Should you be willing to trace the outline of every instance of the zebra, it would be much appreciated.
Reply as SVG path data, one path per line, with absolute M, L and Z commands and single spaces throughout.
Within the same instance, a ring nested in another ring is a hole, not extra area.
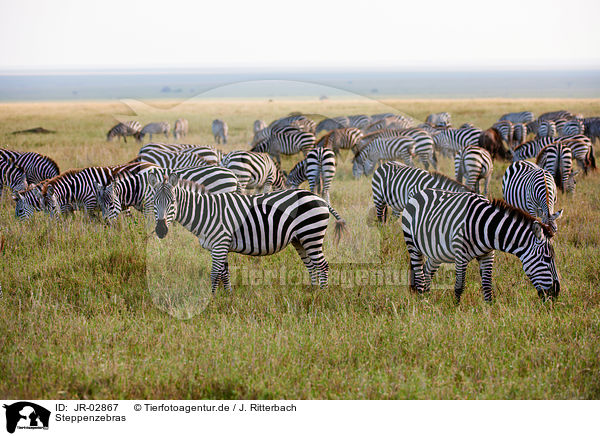
M 476 128 L 460 129 L 454 129 L 450 128 L 448 129 L 442 130 L 433 136 L 434 145 L 444 152 L 444 154 L 453 155 L 459 152 L 463 148 L 469 145 L 478 145 L 482 131 Z
M 285 184 L 286 176 L 275 164 L 268 154 L 265 153 L 241 151 L 235 151 L 224 155 L 220 165 L 232 171 L 236 176 L 238 180 L 240 192 L 251 189 L 262 190 L 263 193 L 268 192 L 272 189 L 277 190 L 285 189 Z
M 512 148 L 514 135 L 514 127 L 513 123 L 507 120 L 499 121 L 492 125 L 492 128 L 495 128 L 501 135 L 503 140 L 509 148 Z
M 348 117 L 342 116 L 341 117 L 329 118 L 324 119 L 318 123 L 315 129 L 315 135 L 319 134 L 322 131 L 329 131 L 349 127 L 350 122 Z
M 536 137 L 537 139 L 545 137 L 554 137 L 557 135 L 557 131 L 556 124 L 551 120 L 542 120 L 539 124 Z
M 407 136 L 400 136 L 393 138 L 380 138 L 375 140 L 357 154 L 353 160 L 353 174 L 355 178 L 360 178 L 361 175 L 369 175 L 374 171 L 376 164 L 382 160 L 395 160 L 399 158 L 403 160 L 406 165 L 413 166 L 412 155 L 414 154 L 415 140 Z
M 455 156 L 455 177 L 458 182 L 462 183 L 463 175 L 465 178 L 465 185 L 471 189 L 479 195 L 480 189 L 479 183 L 482 178 L 484 181 L 484 196 L 488 194 L 488 188 L 493 169 L 492 157 L 488 151 L 478 146 L 466 146 Z
M 589 118 L 583 118 L 584 130 L 584 134 L 589 137 L 593 145 L 596 141 L 596 139 L 600 139 L 600 117 L 593 117 Z
M 312 120 L 304 115 L 292 115 L 290 116 L 278 119 L 272 122 L 268 127 L 275 130 L 279 128 L 286 127 L 294 127 L 300 131 L 315 134 L 317 124 Z
M 261 130 L 265 129 L 267 126 L 265 122 L 266 121 L 256 119 L 254 122 L 253 127 L 253 133 L 255 134 Z
M 476 128 L 476 127 L 473 123 L 469 122 L 465 122 L 458 128 L 461 129 L 467 129 Z
M 525 111 L 521 112 L 508 113 L 503 115 L 499 118 L 499 121 L 505 121 L 503 120 L 509 121 L 512 123 L 522 123 L 526 124 L 535 120 L 535 117 L 533 113 L 529 111 Z
M 536 139 L 528 141 L 515 148 L 513 151 L 513 162 L 514 162 L 530 158 L 535 158 L 544 147 L 556 141 L 556 138 L 548 137 L 544 137 L 542 138 Z
M 327 134 L 320 138 L 315 147 L 323 147 L 332 149 L 336 155 L 339 155 L 341 149 L 352 150 L 356 152 L 358 146 L 364 135 L 361 129 L 353 127 L 348 127 L 344 128 L 334 129 Z
M 37 211 L 43 211 L 45 208 L 45 204 L 44 197 L 42 193 L 42 183 L 29 185 L 24 191 L 13 191 L 13 199 L 15 203 L 15 215 L 18 220 L 27 220 Z
M 348 119 L 348 126 L 346 127 L 354 127 L 361 128 L 361 129 L 366 127 L 371 123 L 371 119 L 370 116 L 364 115 L 351 115 L 347 117 Z
M 576 183 L 575 177 L 579 171 L 573 171 L 572 166 L 572 150 L 560 142 L 555 142 L 548 145 L 541 150 L 537 157 L 536 164 L 540 167 L 548 171 L 553 177 L 557 187 L 563 192 L 571 193 L 574 192 Z
M 24 152 L 11 150 L 0 147 L 0 167 L 3 161 L 9 165 L 15 165 L 19 167 L 25 172 L 27 184 L 35 184 L 54 177 L 61 173 L 55 161 L 49 157 L 35 152 Z
M 549 225 L 555 233 L 557 229 L 556 220 L 562 217 L 563 211 L 562 209 L 555 213 L 554 210 L 557 196 L 556 191 L 556 185 L 551 174 L 530 161 L 519 161 L 511 164 L 507 169 L 502 179 L 502 188 L 504 200 L 512 206 L 526 211 L 535 217 L 541 219 L 542 223 Z
M 567 136 L 584 135 L 584 122 L 579 119 L 573 119 L 568 121 L 564 124 L 559 132 L 560 136 Z
M 511 147 L 513 150 L 517 147 L 525 142 L 527 138 L 527 126 L 523 123 L 513 123 L 513 137 L 511 143 Z
M 152 139 L 152 134 L 158 134 L 163 133 L 168 140 L 168 136 L 169 138 L 170 124 L 167 122 L 153 122 L 155 123 L 150 123 L 144 126 L 135 136 L 137 141 L 140 142 L 144 139 L 145 135 L 148 134 L 151 141 Z
M 4 184 L 9 187 L 13 193 L 27 189 L 28 184 L 25 170 L 19 165 L 15 163 L 13 158 L 11 156 L 7 159 L 0 153 L 0 197 L 2 194 Z
M 210 251 L 212 259 L 211 278 L 211 288 L 213 295 L 221 281 L 227 291 L 231 292 L 227 255 L 231 252 L 255 256 L 272 255 L 292 243 L 309 272 L 312 284 L 326 287 L 328 282 L 328 264 L 323 254 L 322 248 L 330 213 L 335 217 L 335 242 L 337 243 L 346 225 L 338 213 L 321 198 L 307 191 L 298 189 L 248 196 L 232 193 L 205 195 L 201 185 L 191 182 L 180 181 L 175 173 L 163 180 L 151 173 L 149 181 L 154 190 L 155 234 L 162 239 L 167 235 L 170 224 L 175 221 L 197 236 L 202 247 Z
M 177 156 L 195 156 L 204 160 L 210 164 L 219 164 L 223 156 L 223 152 L 210 146 L 206 145 L 176 144 L 149 143 L 140 148 L 138 155 L 133 161 L 145 161 L 155 163 L 164 168 L 173 168 L 172 160 Z M 187 166 L 195 165 L 192 161 Z M 186 164 L 182 162 L 179 164 L 183 165 Z M 184 157 L 179 158 L 184 159 Z
M 456 192 L 468 192 L 472 190 L 464 185 L 439 173 L 431 173 L 419 168 L 410 167 L 395 161 L 390 161 L 383 164 L 375 171 L 372 181 L 372 188 L 373 198 L 377 219 L 381 222 L 387 222 L 387 206 L 390 206 L 393 216 L 400 217 L 408 201 L 414 193 L 426 188 L 441 189 Z
M 565 136 L 558 138 L 559 141 L 571 149 L 574 158 L 586 175 L 590 169 L 594 170 L 596 169 L 596 165 L 593 147 L 591 140 L 586 135 L 574 135 L 572 136 Z
M 290 131 L 279 132 L 260 142 L 252 147 L 251 151 L 268 153 L 280 166 L 281 162 L 280 154 L 291 155 L 301 152 L 306 156 L 309 150 L 315 148 L 315 137 L 313 133 L 294 130 Z
M 177 140 L 186 136 L 187 136 L 189 129 L 189 124 L 187 119 L 180 118 L 175 121 L 173 129 L 173 136 L 175 140 Z
M 103 218 L 110 222 L 116 219 L 122 210 L 132 207 L 140 211 L 147 217 L 152 217 L 152 190 L 148 182 L 148 173 L 153 172 L 163 177 L 167 175 L 167 171 L 177 175 L 180 179 L 194 182 L 203 185 L 208 193 L 215 194 L 229 192 L 240 192 L 237 178 L 230 170 L 216 166 L 177 168 L 168 170 L 151 163 L 141 162 L 126 165 L 108 186 L 97 185 L 97 198 L 102 210 Z
M 127 142 L 126 136 L 134 136 L 138 134 L 141 130 L 141 124 L 137 121 L 129 121 L 121 124 L 121 122 L 111 128 L 107 134 L 107 142 L 111 142 L 114 137 L 122 137 L 125 143 Z
M 212 133 L 217 144 L 221 144 L 221 141 L 223 141 L 223 144 L 227 144 L 228 132 L 228 126 L 226 122 L 220 119 L 215 119 L 212 123 Z
M 291 188 L 298 188 L 299 185 L 307 179 L 309 183 L 310 191 L 320 196 L 330 205 L 329 189 L 336 172 L 336 166 L 335 155 L 332 150 L 325 148 L 317 147 L 309 152 L 304 160 L 297 163 L 287 176 L 286 183 L 286 187 Z
M 365 133 L 369 133 L 375 131 L 388 128 L 393 129 L 404 129 L 414 126 L 412 121 L 400 115 L 392 115 L 387 117 L 380 119 L 370 124 L 364 128 Z
M 428 115 L 425 122 L 430 125 L 436 127 L 451 127 L 451 115 L 447 112 L 439 112 L 441 113 L 436 113 Z
M 383 119 L 393 117 L 399 117 L 406 118 L 401 115 L 396 114 L 392 113 L 380 113 L 378 114 L 374 114 L 370 116 L 370 121 L 371 123 L 376 122 Z
M 562 118 L 563 119 L 569 120 L 574 118 L 574 116 L 571 112 L 564 110 L 560 110 L 558 111 L 542 113 L 538 118 L 539 121 L 543 121 L 547 120 L 554 121 Z
M 430 189 L 426 189 L 417 193 L 409 200 L 402 217 L 402 228 L 410 260 L 410 288 L 420 294 L 430 290 L 432 277 L 442 263 L 454 263 L 456 272 L 454 294 L 456 303 L 460 302 L 465 283 L 466 267 L 473 258 L 478 260 L 482 284 L 483 298 L 487 303 L 493 300 L 492 284 L 492 273 L 495 249 L 518 256 L 522 263 L 524 271 L 542 299 L 558 297 L 560 290 L 560 277 L 551 240 L 553 234 L 552 229 L 526 212 L 508 205 L 504 200 L 498 199 L 491 201 L 474 193 L 459 193 Z

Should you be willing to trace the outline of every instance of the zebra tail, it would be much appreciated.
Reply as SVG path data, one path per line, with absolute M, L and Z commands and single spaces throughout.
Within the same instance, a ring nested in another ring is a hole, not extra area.
M 593 144 L 591 147 L 590 145 L 590 156 L 589 158 L 590 162 L 590 166 L 592 170 L 596 170 L 597 169 L 594 150 Z
M 336 220 L 334 232 L 334 242 L 336 246 L 338 245 L 342 235 L 347 229 L 346 221 L 328 204 L 329 212 L 333 215 Z
M 435 149 L 433 149 L 432 154 L 432 160 L 434 164 L 435 169 L 437 170 L 438 161 L 437 154 Z

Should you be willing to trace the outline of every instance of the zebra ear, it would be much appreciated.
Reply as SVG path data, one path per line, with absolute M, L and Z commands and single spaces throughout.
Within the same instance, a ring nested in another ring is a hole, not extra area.
M 20 192 L 13 192 L 13 193 L 12 197 L 14 201 L 18 201 L 22 199 L 22 196 Z
M 555 221 L 561 218 L 563 214 L 563 209 L 560 210 L 552 215 L 552 219 Z
M 177 174 L 173 173 L 169 175 L 168 181 L 172 186 L 176 186 L 178 182 L 179 178 Z
M 158 178 L 156 173 L 155 172 L 151 172 L 148 177 L 148 182 L 151 187 L 152 187 L 156 186 L 158 182 Z
M 538 221 L 534 221 L 532 225 L 532 229 L 536 238 L 541 241 L 544 239 L 544 235 L 543 230 L 541 225 Z

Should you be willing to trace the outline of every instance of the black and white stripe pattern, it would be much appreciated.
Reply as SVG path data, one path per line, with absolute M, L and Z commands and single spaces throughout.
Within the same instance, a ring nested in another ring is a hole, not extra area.
M 129 136 L 136 136 L 140 132 L 141 128 L 141 124 L 137 121 L 128 121 L 124 123 L 119 123 L 110 129 L 107 135 L 107 141 L 112 141 L 113 138 L 118 137 L 116 138 L 122 137 L 125 143 L 127 142 L 126 137 Z
M 400 217 L 405 206 L 414 193 L 427 188 L 441 189 L 456 192 L 467 192 L 471 190 L 464 185 L 439 173 L 430 173 L 422 169 L 407 166 L 399 162 L 390 161 L 383 164 L 375 171 L 372 181 L 372 188 L 373 198 L 377 219 L 381 222 L 387 222 L 387 205 L 391 208 L 392 214 L 397 217 Z
M 560 110 L 558 111 L 548 112 L 541 114 L 538 118 L 539 121 L 544 121 L 546 120 L 555 121 L 560 119 L 564 119 L 569 120 L 574 118 L 574 116 L 571 112 L 564 110 Z
M 512 148 L 513 145 L 514 129 L 513 123 L 507 120 L 503 120 L 495 123 L 492 127 L 499 131 L 503 140 L 507 146 Z
M 7 159 L 0 153 L 0 195 L 1 197 L 5 185 L 9 187 L 13 193 L 27 189 L 28 184 L 25 170 L 15 163 L 14 159 L 11 157 Z
M 410 166 L 414 166 L 412 159 L 415 147 L 415 140 L 407 136 L 401 136 L 392 138 L 379 138 L 373 141 L 356 155 L 353 160 L 353 174 L 355 178 L 360 178 L 363 174 L 368 176 L 373 173 L 377 164 L 383 160 L 395 160 L 400 159 L 406 164 Z
M 484 185 L 483 194 L 488 195 L 488 188 L 493 169 L 493 162 L 490 153 L 486 150 L 477 146 L 466 146 L 455 157 L 455 178 L 461 184 L 464 176 L 465 180 L 465 185 L 471 189 L 476 193 L 480 193 L 480 180 L 484 180 Z
M 513 123 L 513 136 L 511 144 L 511 147 L 514 149 L 525 142 L 527 138 L 527 126 L 523 123 Z
M 373 122 L 363 129 L 365 133 L 369 133 L 383 129 L 405 129 L 413 126 L 415 122 L 401 115 L 391 115 Z
M 441 113 L 436 113 L 428 115 L 426 119 L 426 123 L 432 126 L 437 127 L 451 127 L 451 115 L 447 112 L 439 112 Z
M 212 123 L 212 133 L 217 144 L 227 144 L 228 134 L 228 126 L 226 122 L 220 119 L 215 119 Z
M 435 134 L 433 136 L 434 145 L 440 149 L 445 154 L 449 156 L 453 156 L 463 148 L 469 145 L 477 145 L 482 132 L 481 130 L 476 128 L 454 129 L 449 128 L 449 129 L 442 130 Z
M 561 130 L 558 132 L 560 136 L 570 136 L 583 135 L 585 132 L 584 124 L 583 120 L 579 119 L 573 119 L 568 121 L 563 124 Z
M 455 300 L 459 301 L 464 289 L 467 264 L 474 259 L 478 259 L 484 300 L 491 301 L 493 297 L 492 286 L 492 273 L 495 249 L 513 254 L 521 260 L 524 271 L 542 298 L 556 298 L 560 291 L 560 279 L 551 242 L 552 230 L 527 213 L 512 207 L 502 200 L 489 201 L 485 198 L 473 193 L 455 193 L 438 190 L 426 189 L 416 193 L 409 201 L 402 215 L 402 227 L 410 261 L 411 274 L 409 287 L 419 293 L 429 291 L 433 275 L 442 263 L 454 263 L 456 271 Z
M 305 157 L 309 150 L 315 147 L 316 140 L 313 133 L 296 130 L 286 130 L 274 133 L 270 136 L 254 146 L 250 151 L 269 153 L 278 164 L 281 164 L 281 154 L 288 155 L 293 155 L 302 152 Z
M 528 123 L 534 121 L 535 117 L 533 113 L 529 111 L 524 111 L 522 112 L 518 112 L 508 113 L 503 115 L 499 118 L 499 122 L 500 121 L 506 120 L 512 123 Z
M 266 194 L 246 196 L 233 193 L 206 195 L 198 184 L 178 181 L 177 176 L 172 174 L 165 181 L 151 175 L 150 182 L 154 189 L 155 232 L 159 238 L 164 238 L 172 221 L 176 221 L 199 238 L 202 247 L 210 251 L 212 259 L 211 286 L 213 294 L 221 281 L 227 290 L 231 290 L 227 256 L 231 252 L 255 256 L 271 255 L 280 251 L 291 243 L 297 251 L 310 274 L 311 283 L 326 287 L 328 282 L 328 264 L 323 254 L 323 244 L 330 213 L 336 218 L 335 234 L 338 241 L 346 222 L 321 198 L 304 190 L 289 190 Z
M 555 122 L 551 120 L 544 120 L 539 123 L 537 131 L 537 139 L 547 137 L 555 137 L 557 134 L 557 130 Z
M 204 160 L 210 164 L 219 164 L 223 155 L 222 151 L 216 149 L 211 146 L 205 145 L 179 144 L 147 143 L 139 150 L 138 155 L 134 161 L 144 161 L 154 163 L 164 168 L 174 168 L 180 166 L 184 166 L 197 165 L 192 160 L 192 155 Z M 190 158 L 190 162 L 186 164 L 182 160 Z M 174 161 L 179 159 L 179 163 Z M 191 156 L 187 158 L 184 156 Z
M 281 170 L 277 167 L 269 155 L 265 153 L 241 151 L 235 151 L 224 155 L 221 165 L 234 173 L 238 180 L 241 192 L 252 189 L 263 192 L 268 192 L 272 189 L 277 190 L 285 189 L 285 176 Z
M 188 135 L 189 129 L 189 124 L 187 119 L 180 118 L 175 121 L 173 131 L 173 136 L 175 140 L 177 140 L 184 137 Z
M 337 156 L 340 149 L 352 150 L 356 152 L 359 145 L 365 134 L 360 129 L 353 127 L 334 129 L 327 134 L 320 138 L 316 145 L 318 147 L 323 147 L 332 149 Z
M 169 136 L 170 126 L 169 122 L 155 122 L 145 125 L 135 136 L 138 142 L 142 141 L 146 135 L 149 135 L 149 139 L 152 140 L 152 136 L 155 134 L 164 134 L 167 139 Z
M 576 183 L 575 176 L 579 171 L 573 171 L 573 159 L 572 150 L 568 147 L 560 142 L 554 142 L 541 150 L 537 157 L 536 165 L 548 171 L 553 177 L 557 187 L 563 192 L 571 193 L 574 192 Z
M 591 140 L 586 135 L 575 135 L 573 136 L 565 136 L 558 138 L 559 141 L 571 149 L 573 155 L 573 159 L 575 159 L 582 170 L 587 174 L 589 170 L 596 170 L 596 165 L 593 147 Z
M 275 130 L 286 127 L 293 127 L 303 132 L 306 132 L 314 134 L 315 133 L 317 124 L 312 120 L 304 115 L 292 115 L 287 117 L 281 118 L 274 121 L 267 127 Z
M 553 231 L 557 230 L 556 222 L 562 215 L 563 211 L 554 212 L 555 203 L 557 198 L 556 185 L 552 176 L 549 172 L 528 161 L 518 161 L 510 165 L 507 169 L 502 180 L 502 185 L 503 197 L 508 204 L 526 211 L 533 216 L 540 218 L 543 223 L 549 225 Z
M 513 161 L 517 161 L 531 158 L 535 158 L 544 147 L 556 141 L 556 138 L 548 137 L 536 139 L 524 143 L 514 149 L 513 154 Z
M 0 148 L 0 165 L 15 165 L 19 167 L 25 172 L 26 178 L 28 184 L 36 184 L 47 179 L 57 176 L 60 172 L 58 165 L 49 157 L 33 152 L 22 152 Z
M 296 164 L 287 177 L 286 184 L 287 188 L 296 188 L 305 181 L 308 180 L 311 192 L 321 196 L 329 205 L 330 201 L 329 192 L 330 186 L 336 172 L 336 166 L 335 155 L 333 151 L 327 148 L 317 147 L 309 152 L 304 160 Z

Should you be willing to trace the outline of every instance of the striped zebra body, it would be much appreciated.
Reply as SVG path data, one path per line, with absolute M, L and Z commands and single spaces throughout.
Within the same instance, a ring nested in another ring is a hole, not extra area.
M 492 127 L 500 132 L 502 139 L 507 145 L 508 147 L 512 148 L 513 142 L 514 132 L 514 128 L 513 123 L 507 120 L 503 120 L 495 123 Z
M 354 127 L 362 129 L 366 127 L 371 123 L 371 119 L 369 116 L 365 115 L 351 115 L 347 117 L 348 121 L 348 126 L 346 127 Z
M 535 158 L 544 147 L 556 141 L 556 138 L 544 137 L 545 138 L 536 139 L 526 142 L 517 147 L 513 151 L 513 161 L 517 161 L 531 158 Z
M 525 142 L 527 138 L 527 126 L 523 123 L 513 123 L 513 136 L 511 146 L 513 150 Z
M 493 297 L 492 286 L 492 273 L 495 249 L 516 255 L 522 262 L 524 271 L 542 298 L 556 298 L 560 290 L 560 279 L 551 242 L 552 230 L 527 213 L 512 207 L 502 200 L 489 201 L 485 198 L 473 193 L 455 193 L 438 190 L 426 189 L 417 193 L 409 200 L 402 217 L 402 227 L 410 261 L 411 274 L 409 287 L 419 293 L 429 291 L 433 275 L 442 263 L 454 263 L 456 271 L 455 300 L 459 303 L 465 284 L 466 267 L 471 260 L 477 259 L 479 263 L 484 301 L 491 301 Z
M 493 169 L 493 162 L 490 153 L 486 150 L 477 146 L 466 146 L 455 157 L 455 177 L 458 182 L 462 183 L 463 175 L 465 179 L 465 185 L 478 194 L 480 191 L 479 181 L 484 179 L 484 185 L 483 194 L 488 195 L 488 188 Z
M 593 147 L 591 140 L 586 135 L 574 135 L 572 136 L 565 136 L 558 138 L 559 141 L 571 149 L 574 158 L 582 170 L 587 174 L 590 169 L 595 171 L 596 165 Z
M 547 137 L 554 137 L 557 135 L 557 131 L 556 124 L 551 120 L 542 120 L 539 124 L 536 137 L 537 139 Z
M 324 148 L 316 148 L 308 152 L 305 159 L 307 163 L 306 166 L 306 174 L 309 184 L 311 192 L 321 196 L 330 205 L 329 189 L 336 172 L 336 166 L 335 153 L 331 150 Z
M 528 161 L 519 161 L 511 164 L 507 169 L 502 180 L 502 186 L 503 196 L 506 202 L 512 206 L 526 211 L 532 215 L 541 219 L 542 223 L 549 225 L 555 233 L 557 229 L 556 222 L 554 222 L 562 216 L 562 209 L 554 214 L 554 209 L 557 197 L 556 190 L 556 185 L 552 176 L 549 172 Z
M 22 152 L 0 148 L 0 166 L 5 165 L 15 165 L 19 167 L 25 172 L 27 184 L 36 184 L 43 181 L 57 176 L 60 172 L 58 165 L 50 157 L 33 152 Z
M 213 294 L 221 281 L 227 290 L 231 290 L 227 257 L 229 251 L 254 256 L 270 255 L 280 251 L 291 243 L 297 251 L 310 274 L 311 283 L 326 287 L 328 280 L 328 264 L 323 254 L 322 248 L 330 212 L 336 219 L 336 236 L 337 240 L 346 223 L 322 198 L 303 190 L 289 190 L 272 193 L 248 196 L 232 193 L 205 195 L 198 184 L 178 181 L 177 175 L 170 175 L 167 180 L 152 176 L 150 182 L 154 189 L 154 208 L 157 236 L 162 239 L 167 235 L 169 226 L 174 219 L 199 238 L 202 247 L 210 251 L 212 259 L 211 286 Z
M 168 122 L 153 122 L 155 123 L 150 123 L 144 126 L 135 136 L 138 142 L 140 142 L 144 139 L 145 135 L 149 135 L 149 139 L 152 140 L 152 134 L 164 134 L 166 139 L 169 137 L 170 125 Z
M 0 198 L 5 185 L 9 187 L 13 193 L 27 189 L 28 184 L 25 170 L 15 163 L 13 157 L 6 159 L 0 153 Z
M 408 201 L 416 192 L 428 188 L 440 189 L 455 192 L 468 192 L 469 188 L 439 173 L 430 173 L 422 169 L 407 166 L 399 162 L 391 161 L 383 164 L 375 171 L 372 181 L 372 188 L 373 198 L 377 219 L 381 222 L 387 222 L 387 205 L 391 208 L 392 214 L 397 217 L 400 217 Z
M 255 134 L 261 130 L 265 129 L 267 126 L 266 122 L 262 120 L 255 120 L 253 124 L 253 133 Z
M 537 157 L 536 163 L 540 167 L 548 171 L 553 177 L 557 187 L 563 192 L 571 193 L 574 192 L 576 183 L 575 176 L 579 171 L 573 172 L 572 163 L 573 158 L 571 149 L 560 142 L 554 142 L 541 150 Z
M 412 159 L 414 152 L 415 140 L 407 136 L 402 136 L 391 138 L 380 138 L 373 141 L 365 148 L 358 153 L 353 160 L 353 174 L 355 178 L 359 178 L 363 174 L 368 176 L 374 171 L 377 164 L 383 160 L 394 160 L 401 159 L 407 165 L 414 166 Z
M 535 117 L 533 113 L 529 111 L 519 112 L 509 113 L 502 115 L 499 120 L 500 121 L 506 120 L 512 123 L 528 123 L 534 121 Z
M 227 144 L 228 132 L 228 126 L 226 122 L 220 119 L 215 119 L 212 123 L 212 133 L 217 144 Z
M 441 113 L 436 113 L 428 115 L 426 119 L 426 123 L 432 126 L 437 127 L 451 127 L 451 115 L 447 112 L 439 112 Z
M 414 150 L 413 154 L 422 162 L 426 169 L 428 169 L 430 163 L 437 170 L 437 157 L 434 148 L 434 142 L 431 134 L 426 130 L 422 128 L 412 127 L 413 128 L 401 129 L 384 129 L 376 131 L 364 136 L 362 141 L 360 142 L 358 150 L 362 150 L 376 139 L 381 138 L 394 138 L 402 136 L 406 136 L 415 140 Z
M 154 163 L 164 168 L 172 168 L 184 165 L 191 166 L 197 164 L 191 161 L 188 163 L 180 162 L 176 165 L 171 162 L 178 156 L 180 160 L 186 159 L 182 156 L 195 156 L 198 159 L 203 159 L 209 164 L 219 164 L 223 155 L 222 151 L 206 145 L 176 144 L 148 143 L 142 147 L 139 151 L 135 161 L 144 161 Z M 202 165 L 199 162 L 197 165 Z M 189 157 L 190 160 L 194 158 Z
M 285 176 L 279 168 L 275 164 L 269 155 L 265 153 L 241 151 L 235 151 L 227 154 L 223 157 L 221 165 L 234 173 L 238 180 L 241 192 L 252 189 L 261 190 L 263 193 L 268 192 L 272 189 L 277 190 L 285 189 Z
M 569 120 L 574 118 L 574 115 L 568 111 L 564 110 L 560 110 L 558 111 L 548 112 L 541 114 L 538 118 L 539 121 L 547 121 L 545 120 L 555 121 L 560 119 L 564 119 Z
M 442 130 L 433 136 L 434 145 L 440 149 L 445 154 L 449 156 L 453 156 L 463 148 L 470 145 L 478 145 L 482 131 L 476 128 L 460 129 L 453 129 L 449 128 L 449 129 Z
M 316 127 L 315 131 L 315 135 L 319 134 L 322 131 L 329 131 L 349 127 L 350 123 L 348 117 L 342 116 L 340 117 L 330 118 L 326 118 L 319 122 Z
M 404 129 L 414 126 L 412 121 L 400 115 L 392 115 L 373 122 L 364 128 L 365 133 L 369 133 L 383 129 Z
M 364 136 L 362 130 L 354 127 L 350 127 L 346 128 L 336 129 L 330 131 L 329 133 L 320 138 L 315 147 L 323 147 L 332 149 L 337 156 L 339 153 L 340 149 L 352 150 L 355 151 L 359 145 Z
M 564 124 L 559 132 L 559 136 L 570 136 L 583 135 L 585 132 L 584 124 L 583 120 L 577 119 L 573 119 L 564 123 Z
M 293 127 L 301 131 L 314 134 L 315 133 L 317 124 L 309 118 L 303 115 L 294 115 L 278 119 L 272 122 L 268 127 L 274 130 L 285 127 Z
M 173 136 L 175 140 L 177 140 L 184 137 L 188 135 L 189 129 L 189 124 L 187 119 L 180 118 L 175 121 L 173 131 Z
M 373 123 L 381 120 L 387 118 L 392 117 L 399 116 L 398 114 L 390 113 L 380 113 L 376 114 L 370 115 L 370 123 Z M 406 118 L 404 117 L 403 117 L 401 118 Z
M 122 137 L 125 143 L 127 142 L 127 136 L 136 136 L 141 130 L 141 124 L 137 121 L 129 121 L 124 123 L 119 123 L 110 129 L 107 135 L 107 141 L 111 142 L 114 137 Z
M 314 134 L 297 130 L 292 131 L 278 132 L 254 146 L 251 150 L 254 152 L 267 153 L 272 156 L 275 161 L 279 164 L 281 163 L 281 154 L 288 155 L 293 155 L 302 152 L 305 157 L 309 150 L 314 149 L 316 140 Z

